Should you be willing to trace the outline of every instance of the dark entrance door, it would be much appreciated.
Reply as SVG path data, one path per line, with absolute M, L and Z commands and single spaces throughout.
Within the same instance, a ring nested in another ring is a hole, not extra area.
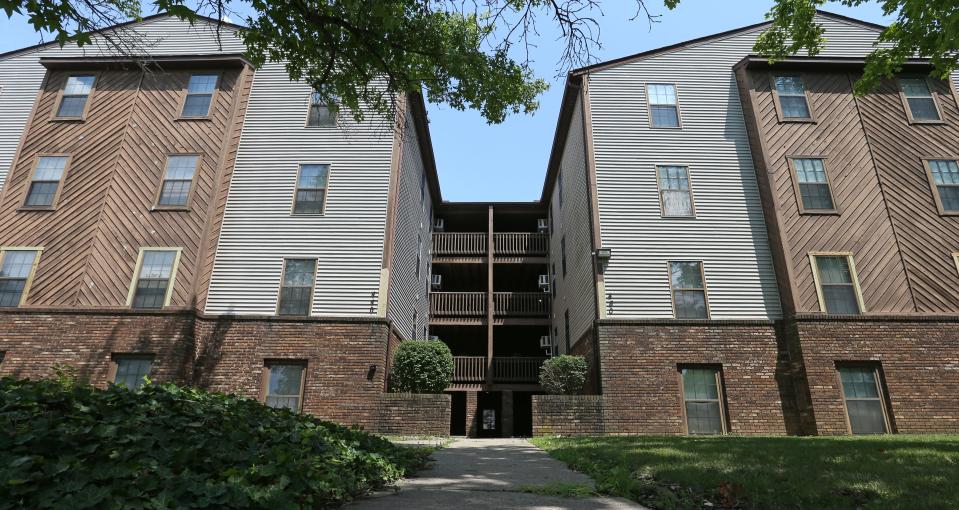
M 500 437 L 501 433 L 501 410 L 502 400 L 500 392 L 479 392 L 477 400 L 477 437 Z
M 467 400 L 465 392 L 451 392 L 451 409 L 450 432 L 451 436 L 466 436 L 466 406 Z
M 519 437 L 528 437 L 532 436 L 532 418 L 531 399 L 532 393 L 513 391 L 513 435 Z

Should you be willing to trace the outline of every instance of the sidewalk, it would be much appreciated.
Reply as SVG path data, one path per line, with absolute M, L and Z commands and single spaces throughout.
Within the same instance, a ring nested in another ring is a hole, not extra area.
M 417 477 L 404 480 L 399 483 L 399 490 L 384 491 L 367 498 L 359 500 L 348 506 L 352 510 L 403 509 L 441 509 L 454 508 L 458 510 L 483 509 L 607 509 L 612 510 L 645 508 L 627 500 L 601 497 L 583 498 L 566 498 L 533 494 L 520 490 L 525 486 L 541 486 L 560 483 L 593 487 L 592 479 L 573 471 L 523 439 L 460 439 L 434 453 L 435 463 L 433 468 L 419 473 Z

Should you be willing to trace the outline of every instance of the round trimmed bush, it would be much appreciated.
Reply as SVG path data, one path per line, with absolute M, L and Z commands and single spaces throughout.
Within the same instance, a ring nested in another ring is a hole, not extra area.
M 396 352 L 390 374 L 391 389 L 395 392 L 428 393 L 442 393 L 452 382 L 454 367 L 453 358 L 450 350 L 446 344 L 440 341 L 430 340 L 414 340 L 401 343 Z
M 258 508 L 334 508 L 358 495 L 398 479 L 406 470 L 422 467 L 424 451 L 394 446 L 386 439 L 293 412 L 270 408 L 254 400 L 174 386 L 147 384 L 136 392 L 115 386 L 104 390 L 49 380 L 30 381 L 0 378 L 0 509 L 25 508 L 85 509 L 90 508 Z
M 585 359 L 581 356 L 563 355 L 548 359 L 543 364 L 540 371 L 540 384 L 548 393 L 555 394 L 571 395 L 580 393 L 585 385 L 588 369 Z

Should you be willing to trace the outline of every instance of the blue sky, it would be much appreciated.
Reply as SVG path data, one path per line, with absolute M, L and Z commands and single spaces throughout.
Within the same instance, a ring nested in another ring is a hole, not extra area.
M 540 108 L 532 115 L 513 115 L 500 125 L 488 125 L 477 112 L 458 111 L 439 105 L 429 105 L 430 127 L 444 199 L 452 201 L 531 201 L 539 198 L 556 123 L 565 77 L 558 77 L 556 68 L 561 48 L 549 19 L 540 19 L 541 34 L 536 40 L 537 46 L 532 52 L 535 73 L 550 82 L 550 90 L 540 97 Z M 625 0 L 609 0 L 602 3 L 604 12 L 599 18 L 603 47 L 595 50 L 598 60 L 607 60 L 763 21 L 764 15 L 772 4 L 772 0 L 739 0 L 722 2 L 715 0 L 682 0 L 678 9 L 670 11 L 655 0 L 649 0 L 650 12 L 662 15 L 659 22 L 650 27 L 644 18 L 631 19 L 635 14 L 635 3 Z M 0 15 L 0 53 L 37 43 L 40 39 L 23 17 L 9 19 Z M 826 10 L 876 23 L 888 23 L 875 2 L 851 9 L 831 2 Z

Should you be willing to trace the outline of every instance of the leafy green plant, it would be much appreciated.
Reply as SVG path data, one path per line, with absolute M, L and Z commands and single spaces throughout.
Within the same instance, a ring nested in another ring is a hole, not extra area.
M 377 436 L 285 410 L 275 410 L 253 400 L 170 385 L 149 384 L 135 392 L 116 387 L 101 389 L 79 384 L 65 385 L 53 380 L 28 381 L 0 378 L 0 509 L 25 508 L 323 508 L 335 506 L 369 490 L 378 488 L 425 464 L 428 450 L 399 447 Z
M 399 392 L 426 393 L 439 393 L 445 390 L 452 381 L 454 367 L 452 353 L 444 342 L 430 340 L 422 341 L 413 341 L 402 342 L 396 351 L 390 376 L 392 391 Z
M 569 395 L 581 393 L 585 385 L 588 370 L 586 361 L 582 356 L 562 355 L 546 360 L 540 370 L 540 384 L 548 393 Z

